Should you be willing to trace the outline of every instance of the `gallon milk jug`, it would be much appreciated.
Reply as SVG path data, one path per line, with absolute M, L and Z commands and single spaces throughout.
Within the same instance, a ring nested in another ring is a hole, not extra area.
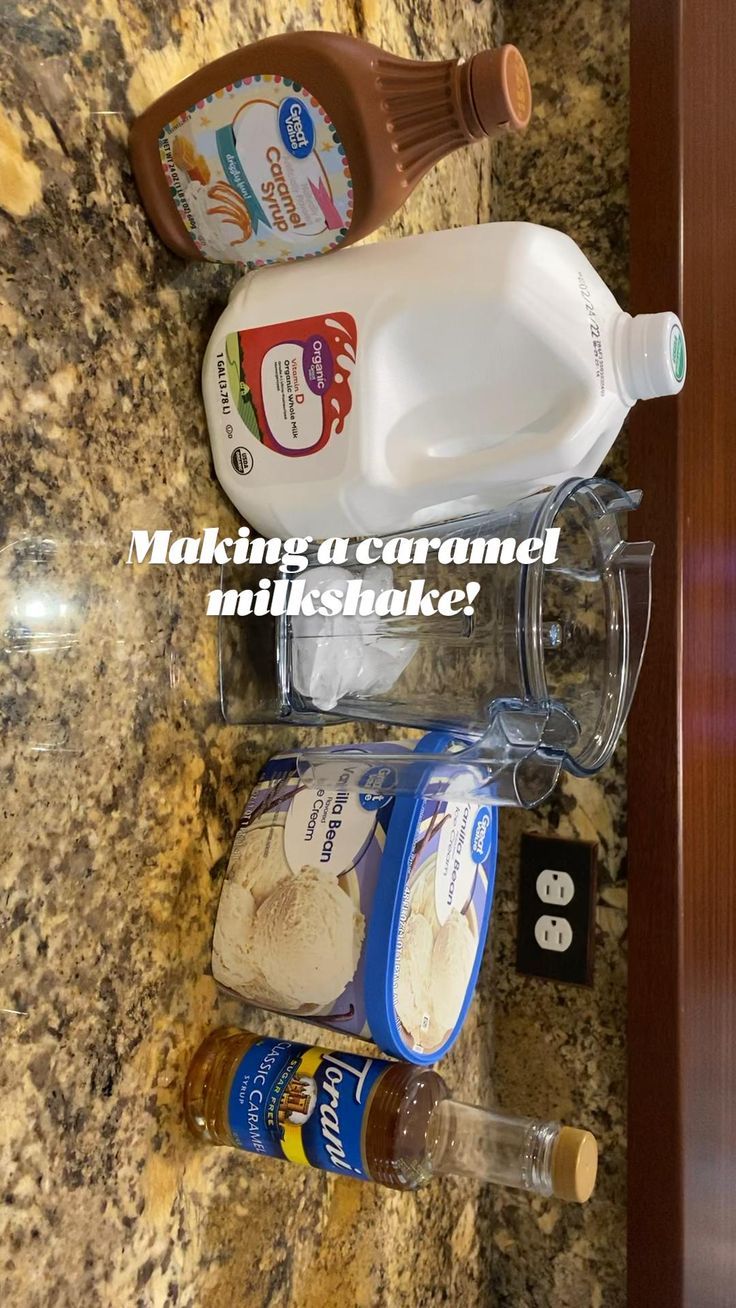
M 631 406 L 638 400 L 679 392 L 687 366 L 682 328 L 673 312 L 630 316 L 619 305 L 577 245 L 559 231 L 527 223 L 493 223 L 429 234 L 343 251 L 334 258 L 257 271 L 239 281 L 212 337 L 204 361 L 203 388 L 216 472 L 225 491 L 250 525 L 264 535 L 326 537 L 336 535 L 385 534 L 501 506 L 573 476 L 592 477 L 609 450 Z

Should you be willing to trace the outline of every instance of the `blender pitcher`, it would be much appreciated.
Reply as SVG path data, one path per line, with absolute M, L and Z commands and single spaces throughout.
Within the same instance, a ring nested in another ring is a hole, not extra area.
M 426 564 L 357 564 L 354 543 L 344 568 L 310 566 L 300 580 L 334 588 L 360 577 L 366 590 L 406 589 L 419 576 L 441 593 L 476 582 L 481 586 L 471 606 L 454 616 L 222 618 L 220 636 L 222 707 L 228 721 L 281 721 L 317 725 L 347 719 L 369 720 L 447 733 L 466 748 L 436 755 L 437 777 L 468 795 L 485 795 L 491 802 L 536 803 L 549 792 L 562 766 L 580 776 L 599 772 L 613 753 L 631 704 L 645 644 L 649 620 L 652 544 L 625 541 L 617 519 L 638 506 L 641 496 L 604 479 L 574 480 L 496 511 L 406 533 L 401 540 L 432 542 Z M 359 781 L 354 748 L 302 751 L 300 769 L 320 785 L 340 776 L 347 762 L 356 789 Z M 375 766 L 374 793 L 395 793 L 407 772 L 406 789 L 415 789 L 417 761 L 409 756 L 381 780 L 381 746 L 361 747 L 362 773 Z M 451 538 L 475 543 L 474 561 L 439 564 L 435 550 Z M 513 561 L 493 565 L 480 561 L 478 541 L 507 543 L 500 555 Z M 518 546 L 532 538 L 540 544 L 559 531 L 553 562 Z M 231 571 L 222 588 L 236 584 Z M 426 770 L 433 760 L 424 755 L 422 765 Z

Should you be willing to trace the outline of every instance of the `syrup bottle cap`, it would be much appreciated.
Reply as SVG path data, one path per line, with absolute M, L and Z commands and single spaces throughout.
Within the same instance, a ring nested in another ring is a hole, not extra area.
M 598 1155 L 596 1140 L 589 1131 L 563 1126 L 557 1139 L 552 1159 L 552 1176 L 553 1192 L 557 1197 L 567 1201 L 583 1203 L 589 1199 L 594 1189 L 597 1171 Z
M 532 105 L 532 95 L 527 67 L 519 50 L 510 43 L 497 48 L 481 51 L 470 60 L 470 87 L 474 108 L 481 126 L 486 135 L 495 135 L 502 131 L 523 131 L 529 123 Z

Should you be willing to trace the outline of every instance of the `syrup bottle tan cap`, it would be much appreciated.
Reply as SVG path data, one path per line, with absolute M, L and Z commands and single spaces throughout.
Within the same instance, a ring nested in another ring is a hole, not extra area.
M 486 134 L 492 135 L 502 131 L 523 131 L 529 123 L 532 105 L 531 85 L 525 61 L 516 47 L 509 43 L 499 48 L 482 51 L 470 59 L 470 85 L 473 104 L 481 126 Z
M 551 1167 L 553 1191 L 555 1196 L 566 1201 L 583 1203 L 589 1199 L 594 1189 L 597 1174 L 598 1156 L 597 1144 L 594 1136 L 586 1130 L 563 1126 L 560 1130 L 554 1149 Z

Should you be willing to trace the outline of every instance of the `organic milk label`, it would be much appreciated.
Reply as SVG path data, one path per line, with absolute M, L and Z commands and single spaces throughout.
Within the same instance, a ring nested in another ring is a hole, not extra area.
M 277 75 L 261 74 L 236 81 L 195 104 L 163 128 L 158 140 L 161 162 L 175 205 L 191 239 L 206 259 L 239 263 L 251 268 L 318 255 L 336 248 L 347 236 L 353 210 L 353 190 L 348 161 L 338 133 L 319 102 L 301 84 Z
M 219 392 L 223 433 L 228 443 L 231 465 L 242 476 L 252 470 L 257 444 L 286 457 L 301 457 L 315 454 L 329 443 L 344 442 L 344 426 L 352 406 L 351 376 L 356 363 L 357 333 L 355 321 L 349 313 L 339 312 L 230 333 L 213 357 L 214 382 Z
M 367 1112 L 377 1082 L 387 1066 L 384 1061 L 286 1041 L 262 1039 L 252 1045 L 235 1070 L 228 1099 L 228 1118 L 230 1129 L 240 1147 L 251 1152 L 273 1156 L 351 1176 L 369 1179 L 365 1155 L 365 1128 Z

